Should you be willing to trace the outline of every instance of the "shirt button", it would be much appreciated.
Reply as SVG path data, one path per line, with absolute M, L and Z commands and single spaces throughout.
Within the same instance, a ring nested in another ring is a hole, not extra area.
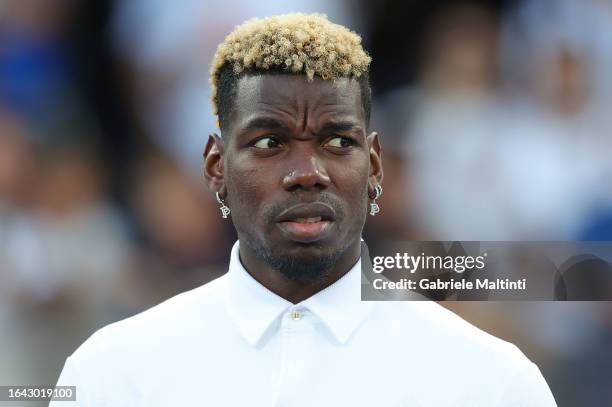
M 298 321 L 301 320 L 302 316 L 302 313 L 299 311 L 294 311 L 291 313 L 291 317 L 294 321 Z

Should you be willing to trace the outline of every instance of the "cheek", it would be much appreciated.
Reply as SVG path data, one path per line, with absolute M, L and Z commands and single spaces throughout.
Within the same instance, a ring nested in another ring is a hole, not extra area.
M 232 209 L 244 206 L 254 209 L 259 199 L 259 195 L 262 194 L 262 189 L 259 184 L 263 177 L 259 168 L 241 165 L 239 161 L 227 160 L 225 179 L 228 192 L 228 204 Z
M 352 237 L 360 237 L 366 221 L 368 206 L 367 186 L 368 176 L 368 168 L 363 169 L 359 168 L 355 168 L 354 170 L 348 171 L 346 169 L 343 175 L 344 187 L 344 192 L 343 197 L 347 206 L 345 222 L 345 238 L 347 242 L 352 241 Z
M 236 155 L 232 160 L 228 160 L 226 167 L 225 179 L 228 192 L 228 205 L 232 211 L 232 215 L 235 222 L 235 226 L 240 230 L 250 229 L 253 224 L 264 224 L 263 215 L 270 199 L 278 187 L 278 183 L 274 174 L 270 174 L 270 169 L 259 165 L 251 165 L 247 159 L 240 159 L 240 155 Z
M 348 165 L 340 166 L 334 171 L 337 175 L 336 182 L 338 189 L 343 196 L 350 209 L 355 215 L 364 209 L 367 203 L 367 185 L 369 170 L 368 164 L 362 164 L 360 165 Z

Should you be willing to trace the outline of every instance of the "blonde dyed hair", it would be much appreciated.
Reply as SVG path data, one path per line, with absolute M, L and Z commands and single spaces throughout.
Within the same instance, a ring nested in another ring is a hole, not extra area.
M 343 77 L 359 77 L 368 71 L 371 59 L 361 45 L 361 36 L 343 26 L 330 22 L 325 15 L 315 14 L 292 13 L 259 19 L 252 19 L 236 27 L 218 47 L 212 62 L 210 81 L 212 88 L 212 101 L 214 113 L 218 115 L 218 88 L 220 71 L 226 66 L 231 66 L 235 75 L 247 72 L 255 71 L 259 72 L 284 70 L 290 73 L 304 73 L 310 81 L 316 76 L 326 80 L 331 80 Z

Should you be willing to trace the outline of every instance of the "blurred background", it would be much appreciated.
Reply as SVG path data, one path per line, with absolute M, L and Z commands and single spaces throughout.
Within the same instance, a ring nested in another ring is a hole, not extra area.
M 230 223 L 221 221 L 216 203 L 201 177 L 202 152 L 209 133 L 217 130 L 210 104 L 209 65 L 217 44 L 238 24 L 249 18 L 293 11 L 320 12 L 360 33 L 373 59 L 371 76 L 374 94 L 372 127 L 381 133 L 385 174 L 380 216 L 369 218 L 365 238 L 374 249 L 388 240 L 612 240 L 612 33 L 612 0 L 435 1 L 399 0 L 290 1 L 124 0 L 1 0 L 0 5 L 0 384 L 54 384 L 66 357 L 94 331 L 107 323 L 131 316 L 178 293 L 205 283 L 225 273 L 235 234 Z M 612 406 L 612 308 L 608 302 L 535 303 L 443 303 L 476 325 L 519 346 L 541 368 L 560 406 Z

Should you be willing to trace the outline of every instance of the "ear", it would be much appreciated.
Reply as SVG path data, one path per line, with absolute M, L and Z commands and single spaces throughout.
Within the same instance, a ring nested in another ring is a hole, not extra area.
M 226 196 L 224 177 L 224 168 L 223 164 L 224 148 L 223 140 L 216 134 L 214 133 L 209 136 L 203 155 L 204 156 L 203 175 L 207 182 L 210 189 L 214 192 L 219 192 L 221 196 Z
M 379 136 L 377 132 L 373 132 L 367 136 L 367 142 L 369 149 L 370 169 L 368 181 L 372 190 L 374 186 L 382 183 L 383 175 L 383 171 L 381 153 L 382 150 L 380 144 L 379 140 Z

